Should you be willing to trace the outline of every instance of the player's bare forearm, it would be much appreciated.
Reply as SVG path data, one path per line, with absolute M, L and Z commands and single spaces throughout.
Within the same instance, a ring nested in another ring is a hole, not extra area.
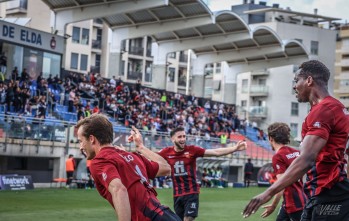
M 122 184 L 120 179 L 115 179 L 110 182 L 110 183 L 108 187 L 108 191 L 111 193 L 114 207 L 116 214 L 118 218 L 118 221 L 127 221 L 131 220 L 131 211 L 129 199 L 126 187 Z
M 236 145 L 230 146 L 223 148 L 212 149 L 206 150 L 204 156 L 222 156 L 239 151 L 245 150 L 247 147 L 247 143 L 244 141 L 239 141 Z
M 132 126 L 132 129 L 130 137 L 128 138 L 129 142 L 134 141 L 137 151 L 150 160 L 158 163 L 159 165 L 159 170 L 156 176 L 165 176 L 170 175 L 171 171 L 171 167 L 170 166 L 164 158 L 158 154 L 152 151 L 148 148 L 144 146 L 142 136 L 138 129 Z

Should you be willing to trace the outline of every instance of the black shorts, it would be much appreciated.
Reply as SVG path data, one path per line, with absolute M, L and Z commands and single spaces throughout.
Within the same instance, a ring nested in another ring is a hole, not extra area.
M 167 209 L 163 209 L 163 213 L 162 215 L 156 214 L 158 215 L 151 220 L 153 221 L 182 221 L 182 219 L 177 216 L 173 211 L 168 208 Z
M 245 181 L 250 180 L 251 180 L 252 174 L 248 173 L 245 173 L 245 178 L 244 176 Z
M 277 217 L 276 221 L 300 221 L 301 219 L 301 217 L 303 210 L 298 211 L 293 213 L 287 213 L 285 209 L 281 206 L 278 214 Z
M 322 221 L 326 220 L 337 221 L 345 221 L 349 220 L 349 179 L 345 179 L 340 182 L 335 184 L 332 188 L 324 191 L 317 196 L 310 198 L 307 203 L 303 211 L 302 217 L 301 221 Z
M 199 202 L 199 194 L 189 194 L 191 195 L 187 195 L 176 197 L 174 197 L 174 209 L 177 215 L 183 220 L 185 216 L 186 217 L 192 217 L 194 218 L 198 216 Z

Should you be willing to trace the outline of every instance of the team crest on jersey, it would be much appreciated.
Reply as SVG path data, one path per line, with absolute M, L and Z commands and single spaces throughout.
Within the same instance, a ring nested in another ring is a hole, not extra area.
M 185 152 L 184 154 L 186 158 L 190 158 L 191 157 L 189 152 Z
M 107 174 L 103 172 L 102 175 L 103 180 L 106 181 L 107 177 Z
M 321 128 L 321 126 L 320 122 L 315 122 L 313 125 L 313 127 Z
M 349 115 L 349 111 L 345 108 L 343 108 L 343 111 L 345 115 Z

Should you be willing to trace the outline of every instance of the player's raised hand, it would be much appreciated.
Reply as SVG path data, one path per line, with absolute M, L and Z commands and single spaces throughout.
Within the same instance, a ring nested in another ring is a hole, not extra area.
M 247 148 L 247 142 L 245 141 L 238 141 L 238 143 L 236 145 L 236 151 L 240 151 L 248 149 Z
M 250 216 L 250 215 L 255 213 L 261 205 L 269 201 L 272 197 L 272 195 L 271 195 L 266 191 L 256 196 L 252 199 L 251 200 L 245 208 L 242 214 L 244 218 L 246 218 Z
M 136 146 L 136 148 L 144 146 L 143 145 L 143 138 L 141 134 L 137 128 L 133 126 L 132 127 L 131 133 L 132 141 L 134 141 L 134 142 Z

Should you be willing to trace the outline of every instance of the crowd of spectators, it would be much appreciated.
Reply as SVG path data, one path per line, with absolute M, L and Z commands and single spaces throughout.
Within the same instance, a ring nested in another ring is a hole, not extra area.
M 233 131 L 244 126 L 235 113 L 235 106 L 217 102 L 210 100 L 204 100 L 193 95 L 187 96 L 177 93 L 143 87 L 140 80 L 133 84 L 126 84 L 120 78 L 104 79 L 98 74 L 91 73 L 87 75 L 82 75 L 75 73 L 68 73 L 62 78 L 49 76 L 46 80 L 41 73 L 37 79 L 31 79 L 24 68 L 19 76 L 17 68 L 12 71 L 11 78 L 0 82 L 0 86 L 1 104 L 6 105 L 5 112 L 9 111 L 18 113 L 24 115 L 28 115 L 43 118 L 49 114 L 54 113 L 56 104 L 68 106 L 68 112 L 76 113 L 77 121 L 93 113 L 105 112 L 122 125 L 129 126 L 133 125 L 140 129 L 147 131 L 168 132 L 179 125 L 183 126 L 188 134 L 202 136 L 209 140 L 212 137 L 218 137 L 223 133 L 229 134 Z

